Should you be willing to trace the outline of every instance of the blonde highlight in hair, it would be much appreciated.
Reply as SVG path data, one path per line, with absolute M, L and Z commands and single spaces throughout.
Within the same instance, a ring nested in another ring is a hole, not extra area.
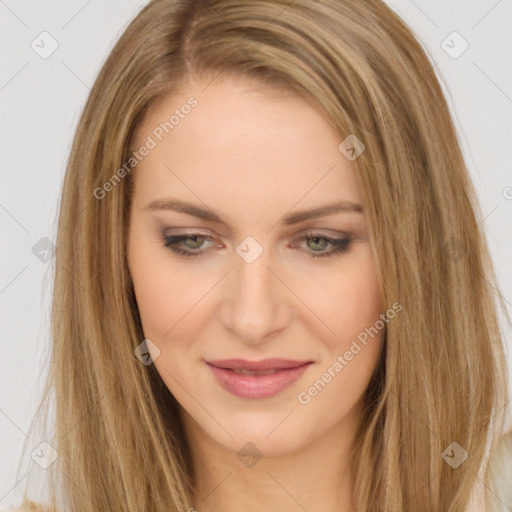
M 101 201 L 92 193 L 129 159 L 130 146 L 147 110 L 160 98 L 185 88 L 194 81 L 210 82 L 224 75 L 252 79 L 256 87 L 300 94 L 325 116 L 343 139 L 353 132 L 367 147 L 355 163 L 384 305 L 400 303 L 404 311 L 386 326 L 384 352 L 366 394 L 367 406 L 353 449 L 356 509 L 361 512 L 422 511 L 464 512 L 478 474 L 502 429 L 501 411 L 506 402 L 506 371 L 497 314 L 496 281 L 481 224 L 481 215 L 450 115 L 432 63 L 406 24 L 383 1 L 309 0 L 154 0 L 144 7 L 124 32 L 101 69 L 86 104 L 75 135 L 63 187 L 58 228 L 52 320 L 52 352 L 44 402 L 55 392 L 55 435 L 51 442 L 60 455 L 50 470 L 53 507 L 63 510 L 183 511 L 192 506 L 194 472 L 176 401 L 152 365 L 144 367 L 132 352 L 144 339 L 126 258 L 126 246 L 133 179 L 129 174 Z M 468 452 L 469 458 L 454 471 L 440 455 L 454 441 Z

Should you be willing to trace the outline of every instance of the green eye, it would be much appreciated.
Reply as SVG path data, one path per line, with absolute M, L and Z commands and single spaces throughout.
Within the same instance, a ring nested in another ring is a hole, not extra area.
M 308 248 L 306 251 L 311 253 L 311 257 L 315 258 L 333 256 L 347 251 L 352 241 L 352 238 L 332 238 L 316 233 L 307 233 L 299 241 L 305 241 Z M 205 241 L 212 241 L 211 237 L 198 233 L 191 233 L 189 234 L 166 236 L 163 238 L 165 246 L 175 253 L 187 257 L 196 257 L 205 253 L 210 249 L 203 249 Z M 332 249 L 328 250 L 329 245 Z
M 326 249 L 328 245 L 330 242 L 324 237 L 309 237 L 307 240 L 307 244 L 309 248 L 313 249 L 313 251 L 319 250 L 322 251 L 322 249 Z M 309 241 L 314 241 L 314 243 L 309 245 Z
M 187 248 L 192 249 L 199 249 L 201 248 L 201 244 L 207 239 L 207 237 L 198 235 L 194 235 L 194 236 L 187 237 L 183 239 Z M 187 241 L 188 240 L 193 240 L 192 244 L 190 244 L 186 243 Z
M 186 235 L 168 236 L 164 238 L 165 242 L 164 245 L 174 252 L 181 255 L 189 257 L 199 256 L 201 254 L 206 251 L 197 251 L 197 249 L 200 249 L 205 240 L 210 240 L 210 238 L 204 235 L 200 234 L 184 234 Z M 190 244 L 185 244 L 188 250 L 184 250 L 177 245 L 185 241 L 195 240 Z
M 333 238 L 314 233 L 310 234 L 309 233 L 304 236 L 303 240 L 307 241 L 307 245 L 314 252 L 318 253 L 310 255 L 315 258 L 332 256 L 347 251 L 352 240 L 349 238 Z M 334 247 L 330 250 L 326 251 L 326 246 L 330 246 Z M 313 244 L 308 243 L 312 239 Z

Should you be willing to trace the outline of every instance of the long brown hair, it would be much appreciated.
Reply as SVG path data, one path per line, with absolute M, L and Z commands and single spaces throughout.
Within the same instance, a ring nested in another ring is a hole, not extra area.
M 340 134 L 340 142 L 354 133 L 367 149 L 355 161 L 371 243 L 378 268 L 383 304 L 401 303 L 403 312 L 386 326 L 384 354 L 366 395 L 367 405 L 354 449 L 355 503 L 358 512 L 423 511 L 463 512 L 489 449 L 492 453 L 502 422 L 501 410 L 506 402 L 506 371 L 497 314 L 498 305 L 507 314 L 499 294 L 481 223 L 481 214 L 434 66 L 406 24 L 383 1 L 339 0 L 154 0 L 144 7 L 124 32 L 101 69 L 82 114 L 73 142 L 62 192 L 55 263 L 50 370 L 42 403 L 48 411 L 54 393 L 55 432 L 46 437 L 60 455 L 49 469 L 53 505 L 61 510 L 182 511 L 192 507 L 193 467 L 175 401 L 152 365 L 144 366 L 132 353 L 144 338 L 127 265 L 126 245 L 133 170 L 115 174 L 131 158 L 133 137 L 146 111 L 160 97 L 185 88 L 192 78 L 208 84 L 221 75 L 252 78 L 256 86 L 295 92 L 314 104 Z M 447 459 L 464 452 L 469 457 L 456 468 Z

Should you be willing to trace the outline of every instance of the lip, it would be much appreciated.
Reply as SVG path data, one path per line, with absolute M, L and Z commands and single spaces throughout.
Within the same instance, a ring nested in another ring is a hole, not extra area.
M 209 364 L 221 368 L 230 369 L 260 370 L 262 371 L 275 369 L 278 370 L 295 368 L 311 362 L 313 361 L 300 361 L 284 359 L 273 358 L 259 361 L 252 361 L 241 359 L 232 359 L 209 361 L 205 361 Z
M 248 361 L 240 359 L 229 359 L 231 360 L 205 361 L 212 371 L 218 383 L 226 390 L 238 397 L 257 399 L 267 398 L 277 394 L 293 384 L 313 363 L 312 361 L 295 361 L 280 359 L 268 359 L 261 361 Z M 270 374 L 250 375 L 238 374 L 233 370 L 246 370 L 261 371 L 276 370 Z

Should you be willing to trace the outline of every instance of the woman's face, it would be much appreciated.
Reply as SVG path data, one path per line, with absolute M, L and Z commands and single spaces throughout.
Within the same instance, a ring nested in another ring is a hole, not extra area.
M 129 265 L 144 333 L 159 350 L 153 364 L 180 405 L 188 432 L 237 452 L 249 441 L 265 456 L 277 456 L 300 449 L 334 429 L 350 435 L 362 410 L 362 397 L 378 361 L 382 332 L 364 336 L 365 330 L 379 324 L 382 311 L 376 269 L 365 226 L 354 164 L 337 148 L 343 140 L 308 102 L 295 96 L 262 95 L 251 88 L 251 83 L 226 79 L 190 87 L 178 95 L 161 99 L 148 113 L 140 127 L 135 145 L 141 157 L 134 170 L 134 194 L 131 206 L 128 251 Z M 267 374 L 246 374 L 249 363 L 272 359 L 287 360 L 281 364 L 269 361 Z M 336 203 L 344 208 L 317 216 L 314 211 Z

